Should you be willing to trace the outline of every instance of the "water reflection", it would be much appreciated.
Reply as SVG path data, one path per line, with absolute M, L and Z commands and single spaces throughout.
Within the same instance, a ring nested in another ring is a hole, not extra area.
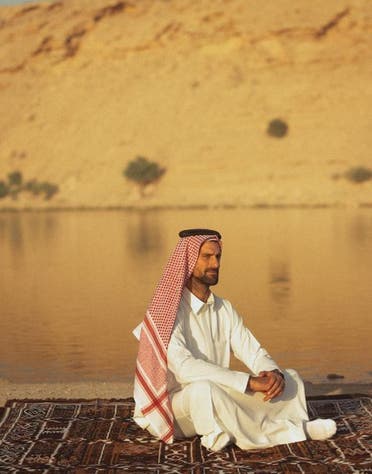
M 56 237 L 58 230 L 58 219 L 55 213 L 17 213 L 4 213 L 0 214 L 0 243 L 3 248 L 9 247 L 13 254 L 18 257 L 24 250 L 25 245 L 35 245 L 37 248 L 47 244 Z
M 353 243 L 357 245 L 357 247 L 366 247 L 370 243 L 372 236 L 372 217 L 368 215 L 358 214 L 352 218 L 350 227 L 349 228 L 349 234 Z
M 286 315 L 286 311 L 290 303 L 290 299 L 291 281 L 289 263 L 285 261 L 272 259 L 270 262 L 270 274 L 269 285 L 272 301 L 277 304 L 278 308 L 277 313 L 278 317 L 283 317 Z
M 137 349 L 137 343 L 131 332 L 141 319 L 164 266 L 177 241 L 177 231 L 183 228 L 203 226 L 220 229 L 224 239 L 221 281 L 214 291 L 230 300 L 245 319 L 247 325 L 281 365 L 294 367 L 310 380 L 316 381 L 335 371 L 346 376 L 345 381 L 372 380 L 370 362 L 372 358 L 370 341 L 372 300 L 370 285 L 372 278 L 372 218 L 369 210 L 349 212 L 325 210 L 319 211 L 217 210 L 213 211 L 110 212 L 86 213 L 0 213 L 0 309 L 2 328 L 0 335 L 0 376 L 19 381 L 121 380 L 132 377 Z
M 159 223 L 156 218 L 157 215 L 150 211 L 143 210 L 131 214 L 126 222 L 125 236 L 127 241 L 128 251 L 134 255 L 143 258 L 148 258 L 151 254 L 159 252 L 162 248 L 162 234 L 160 230 Z
M 21 218 L 16 214 L 12 214 L 8 218 L 0 217 L 1 240 L 4 242 L 7 240 L 10 245 L 12 250 L 17 254 L 23 249 L 24 236 L 21 224 Z
M 28 221 L 29 231 L 29 235 L 32 235 L 35 242 L 39 244 L 46 244 L 55 238 L 57 234 L 58 230 L 58 220 L 57 216 L 53 213 L 48 212 L 40 216 L 33 214 L 30 215 Z

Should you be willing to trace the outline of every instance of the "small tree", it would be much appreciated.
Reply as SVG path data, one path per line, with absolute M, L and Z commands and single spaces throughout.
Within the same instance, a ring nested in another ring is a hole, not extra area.
M 272 120 L 271 120 L 268 125 L 267 130 L 268 135 L 269 135 L 276 138 L 281 138 L 285 136 L 287 134 L 288 130 L 288 126 L 286 122 L 281 119 L 277 118 Z
M 45 181 L 46 182 L 41 182 L 35 179 L 24 182 L 21 171 L 15 171 L 8 174 L 8 181 L 0 180 L 0 198 L 3 198 L 7 196 L 11 197 L 13 199 L 17 199 L 19 194 L 20 193 L 25 191 L 37 196 L 41 195 L 47 200 L 51 199 L 55 194 L 59 192 L 59 188 L 57 184 L 52 183 Z
M 58 185 L 48 182 L 40 182 L 34 179 L 25 183 L 24 188 L 27 191 L 31 193 L 35 196 L 40 196 L 38 195 L 44 194 L 44 199 L 48 200 L 52 198 L 59 190 Z
M 40 185 L 41 190 L 44 194 L 44 199 L 48 200 L 52 198 L 59 190 L 59 189 L 58 185 L 48 182 L 41 182 Z
M 18 171 L 15 171 L 8 174 L 8 180 L 9 186 L 14 187 L 20 187 L 22 184 L 23 179 L 22 178 L 22 173 Z
M 24 186 L 24 190 L 31 193 L 36 196 L 39 195 L 41 191 L 39 183 L 34 179 L 31 180 L 26 182 Z
M 9 193 L 9 188 L 7 184 L 4 181 L 0 181 L 0 199 L 6 197 Z
M 162 176 L 167 169 L 160 167 L 158 163 L 149 161 L 148 159 L 142 156 L 137 156 L 135 160 L 130 161 L 126 167 L 123 171 L 123 175 L 128 179 L 134 182 L 138 185 L 141 196 L 144 196 L 146 187 L 150 184 L 157 182 Z

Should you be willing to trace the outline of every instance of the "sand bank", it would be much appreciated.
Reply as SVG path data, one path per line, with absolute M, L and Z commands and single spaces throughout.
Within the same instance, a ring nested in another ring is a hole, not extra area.
M 132 396 L 133 392 L 133 382 L 92 382 L 48 383 L 27 383 L 21 384 L 13 383 L 0 378 L 0 406 L 4 405 L 6 400 L 15 399 L 25 399 L 23 398 L 38 399 L 63 398 L 72 399 L 80 398 L 87 399 L 103 398 L 108 399 L 119 399 Z
M 65 398 L 70 399 L 82 398 L 87 399 L 103 398 L 110 399 L 112 398 L 117 399 L 132 396 L 133 390 L 133 383 L 130 381 L 124 382 L 85 382 L 63 383 L 38 383 L 16 384 L 0 378 L 0 406 L 3 406 L 7 400 L 14 399 L 22 399 L 26 398 L 35 399 Z M 335 383 L 313 384 L 309 382 L 305 382 L 307 396 L 324 395 L 347 394 L 365 394 L 372 395 L 372 384 Z

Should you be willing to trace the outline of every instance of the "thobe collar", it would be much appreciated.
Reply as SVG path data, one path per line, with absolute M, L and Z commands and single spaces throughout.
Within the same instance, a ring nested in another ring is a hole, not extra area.
M 215 297 L 211 291 L 210 294 L 206 302 L 205 302 L 196 297 L 186 286 L 183 291 L 183 298 L 188 304 L 191 308 L 194 313 L 194 314 L 198 314 L 204 306 L 205 305 L 213 306 L 215 301 Z

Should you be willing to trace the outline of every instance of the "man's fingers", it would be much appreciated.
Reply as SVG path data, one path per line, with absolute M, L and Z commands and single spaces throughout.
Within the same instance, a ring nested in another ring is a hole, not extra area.
M 268 375 L 268 384 L 267 391 L 269 394 L 276 389 L 276 388 L 280 382 L 281 377 L 280 377 L 276 374 L 272 372 L 271 371 Z
M 277 390 L 270 395 L 270 399 L 273 399 L 277 397 L 283 392 L 284 388 L 284 386 L 279 386 Z
M 282 376 L 278 374 L 271 371 L 261 371 L 257 377 L 251 376 L 249 383 L 249 389 L 254 392 L 259 391 L 264 394 L 264 401 L 270 400 L 276 397 L 282 393 L 284 389 L 285 384 Z
M 278 380 L 277 378 L 274 383 L 266 393 L 265 398 L 264 396 L 264 401 L 270 400 L 276 397 L 282 393 L 284 389 L 285 385 L 283 378 L 280 376 L 278 376 Z
M 267 401 L 271 400 L 270 396 L 266 393 L 264 399 L 263 400 L 264 402 Z

